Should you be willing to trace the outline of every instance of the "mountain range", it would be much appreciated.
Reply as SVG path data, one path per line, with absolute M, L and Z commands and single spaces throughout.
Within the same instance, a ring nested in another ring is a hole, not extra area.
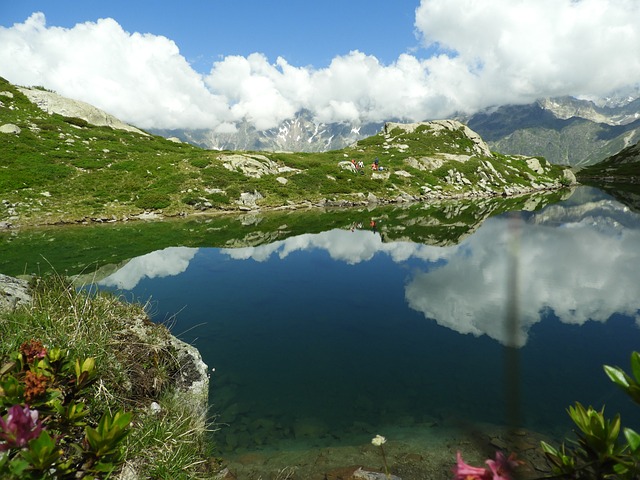
M 529 105 L 508 105 L 477 113 L 466 119 L 467 125 L 482 136 L 493 149 L 504 153 L 543 156 L 552 163 L 582 167 L 599 162 L 631 145 L 640 141 L 640 97 L 630 99 L 625 103 L 599 105 L 594 101 L 577 99 L 570 96 L 551 99 L 543 99 Z
M 262 131 L 256 130 L 248 121 L 238 122 L 236 133 L 217 133 L 213 130 L 202 129 L 194 130 L 169 130 L 153 129 L 149 132 L 166 137 L 175 137 L 181 140 L 206 149 L 219 150 L 235 150 L 303 152 L 323 152 L 345 148 L 360 140 L 379 133 L 384 126 L 384 122 L 360 124 L 338 123 L 325 123 L 314 121 L 312 113 L 307 110 L 301 110 L 294 118 L 283 121 L 278 127 Z
M 572 97 L 546 98 L 527 105 L 509 105 L 490 108 L 472 115 L 455 117 L 483 137 L 492 150 L 503 153 L 545 157 L 551 163 L 581 167 L 594 164 L 640 141 L 640 89 L 636 89 L 615 97 L 589 100 Z M 236 133 L 218 134 L 212 130 L 151 130 L 154 134 L 177 138 L 204 148 L 218 150 L 243 150 L 321 152 L 343 148 L 380 131 L 384 123 L 351 124 L 347 123 L 323 123 L 315 121 L 310 111 L 301 111 L 293 119 L 287 120 L 276 128 L 259 131 L 246 122 L 239 124 Z M 400 119 L 387 119 L 394 122 Z

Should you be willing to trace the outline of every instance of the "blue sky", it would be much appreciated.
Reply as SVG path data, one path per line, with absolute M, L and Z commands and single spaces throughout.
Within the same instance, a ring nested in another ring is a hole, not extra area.
M 402 53 L 417 49 L 420 45 L 414 34 L 415 10 L 420 4 L 419 0 L 345 0 L 299 1 L 288 0 L 254 1 L 205 0 L 184 2 L 113 0 L 105 2 L 68 0 L 21 0 L 12 2 L 4 2 L 0 9 L 0 24 L 6 27 L 23 22 L 34 12 L 42 11 L 47 19 L 47 24 L 69 28 L 79 23 L 112 17 L 128 32 L 152 33 L 172 39 L 185 57 L 199 72 L 206 73 L 214 61 L 228 55 L 246 56 L 256 52 L 264 53 L 272 62 L 280 55 L 293 65 L 322 67 L 328 65 L 335 56 L 347 54 L 350 50 L 358 50 L 375 56 L 383 63 L 393 62 Z
M 14 0 L 1 2 L 0 16 L 0 75 L 17 85 L 40 85 L 72 98 L 88 102 L 140 128 L 204 128 L 231 133 L 242 120 L 262 129 L 273 128 L 303 109 L 310 111 L 318 122 L 349 122 L 353 124 L 391 120 L 418 121 L 442 118 L 504 104 L 528 103 L 540 98 L 567 95 L 601 98 L 613 91 L 640 86 L 640 0 L 328 0 L 320 2 L 215 0 L 171 2 L 165 0 L 143 1 Z

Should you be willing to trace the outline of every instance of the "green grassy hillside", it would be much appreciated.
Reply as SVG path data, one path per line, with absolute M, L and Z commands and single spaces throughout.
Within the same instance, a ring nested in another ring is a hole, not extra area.
M 640 143 L 629 146 L 618 153 L 601 162 L 583 169 L 578 174 L 583 181 L 591 183 L 608 183 L 612 182 L 619 183 L 640 183 Z
M 201 211 L 232 211 L 261 208 L 367 204 L 373 198 L 380 203 L 436 198 L 511 195 L 537 190 L 558 188 L 568 182 L 563 167 L 553 166 L 542 160 L 535 162 L 540 168 L 534 166 L 523 157 L 498 155 L 486 156 L 473 154 L 473 142 L 464 134 L 464 128 L 434 132 L 425 124 L 411 131 L 399 128 L 367 138 L 346 149 L 322 153 L 284 153 L 207 151 L 187 144 L 174 143 L 161 137 L 95 126 L 81 119 L 46 113 L 28 100 L 15 86 L 0 77 L 0 127 L 9 124 L 19 127 L 19 133 L 0 133 L 0 220 L 7 225 L 52 224 L 70 222 L 123 220 L 147 212 L 157 212 L 166 216 L 185 215 Z M 257 164 L 263 170 L 255 176 L 229 161 L 239 154 L 243 160 Z M 348 163 L 352 159 L 367 164 L 363 172 L 354 172 Z M 369 165 L 377 156 L 385 171 L 373 173 Z M 254 194 L 249 203 L 241 198 L 243 193 Z

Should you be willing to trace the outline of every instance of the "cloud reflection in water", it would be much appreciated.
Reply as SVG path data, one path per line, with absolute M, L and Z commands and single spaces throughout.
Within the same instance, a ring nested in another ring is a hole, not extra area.
M 542 310 L 551 309 L 562 322 L 581 325 L 589 320 L 606 321 L 616 312 L 638 319 L 640 300 L 636 286 L 640 280 L 640 270 L 634 267 L 639 261 L 640 231 L 634 230 L 600 229 L 597 224 L 586 221 L 558 227 L 522 223 L 519 241 L 519 282 L 520 286 L 519 307 L 520 323 L 516 346 L 525 345 L 530 327 L 540 321 Z M 423 312 L 425 316 L 461 333 L 485 334 L 503 343 L 508 343 L 504 326 L 508 282 L 513 280 L 507 277 L 508 219 L 488 220 L 474 235 L 466 241 L 468 254 L 460 255 L 456 247 L 441 268 L 415 275 L 406 287 L 406 298 L 411 308 Z
M 409 306 L 441 325 L 463 334 L 486 335 L 504 344 L 525 345 L 531 325 L 541 321 L 541 313 L 549 308 L 564 323 L 581 325 L 590 320 L 605 322 L 615 313 L 633 317 L 640 325 L 640 297 L 637 286 L 640 282 L 640 231 L 635 217 L 623 229 L 619 221 L 621 215 L 637 217 L 626 209 L 611 211 L 599 204 L 599 213 L 608 212 L 612 216 L 600 217 L 572 211 L 568 208 L 534 217 L 527 222 L 502 217 L 489 219 L 471 236 L 458 245 L 450 247 L 436 247 L 408 242 L 383 243 L 379 236 L 367 231 L 334 230 L 313 235 L 303 235 L 261 246 L 221 250 L 232 258 L 263 261 L 274 255 L 284 258 L 296 250 L 325 249 L 333 259 L 352 264 L 368 261 L 376 254 L 387 254 L 397 263 L 413 258 L 431 262 L 437 262 L 438 266 L 414 273 L 405 286 L 405 297 Z M 509 282 L 508 273 L 509 221 L 519 222 L 518 264 L 520 292 L 518 308 L 520 324 L 515 339 L 509 340 L 504 326 Z M 558 226 L 558 215 L 562 216 L 562 223 Z
M 165 249 L 152 252 L 132 259 L 121 268 L 111 275 L 98 282 L 100 286 L 115 287 L 119 289 L 131 290 L 144 278 L 150 278 L 174 276 L 184 272 L 188 267 L 190 262 L 197 252 L 198 248 L 176 247 L 170 247 Z
M 406 279 L 405 298 L 408 306 L 441 325 L 463 334 L 486 335 L 504 344 L 525 345 L 531 326 L 541 321 L 543 311 L 551 310 L 563 323 L 581 325 L 590 320 L 604 322 L 615 314 L 627 315 L 640 324 L 640 268 L 640 217 L 615 202 L 606 201 L 591 205 L 587 208 L 555 205 L 527 218 L 492 217 L 473 234 L 456 246 L 440 247 L 404 241 L 383 242 L 378 234 L 368 230 L 348 230 L 336 229 L 316 234 L 304 234 L 266 245 L 220 250 L 221 254 L 237 260 L 252 259 L 261 263 L 275 255 L 282 259 L 297 251 L 324 250 L 335 260 L 353 265 L 369 261 L 376 255 L 387 255 L 397 264 L 412 259 L 413 270 Z M 117 272 L 101 281 L 101 285 L 132 290 L 142 279 L 177 275 L 185 271 L 199 249 L 175 247 L 154 252 L 131 260 Z M 518 242 L 519 326 L 515 339 L 508 340 L 504 325 L 510 278 L 508 274 L 509 222 L 516 222 L 519 228 Z
M 273 255 L 277 255 L 281 258 L 285 258 L 293 252 L 315 249 L 326 250 L 332 259 L 342 261 L 351 265 L 370 260 L 376 253 L 384 253 L 390 256 L 395 262 L 400 262 L 412 257 L 427 260 L 437 260 L 441 254 L 441 249 L 437 247 L 409 242 L 397 242 L 383 243 L 380 236 L 370 231 L 357 230 L 353 231 L 334 229 L 317 234 L 305 234 L 261 246 L 230 249 L 221 249 L 221 252 L 234 259 L 252 259 L 256 261 L 265 261 Z

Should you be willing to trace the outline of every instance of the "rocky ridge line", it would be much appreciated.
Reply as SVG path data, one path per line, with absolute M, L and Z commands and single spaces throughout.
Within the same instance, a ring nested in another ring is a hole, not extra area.
M 73 117 L 80 118 L 91 124 L 98 126 L 107 126 L 115 129 L 128 131 L 144 135 L 148 134 L 137 128 L 123 122 L 114 116 L 107 113 L 90 104 L 80 101 L 67 98 L 53 92 L 32 88 L 18 87 L 18 90 L 26 96 L 30 101 L 49 114 L 55 113 L 67 117 Z

